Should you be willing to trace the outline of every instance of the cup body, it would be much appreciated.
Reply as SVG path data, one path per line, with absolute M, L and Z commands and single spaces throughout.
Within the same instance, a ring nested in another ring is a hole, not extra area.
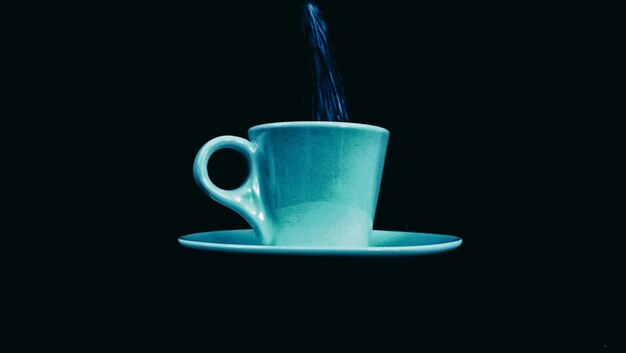
M 276 245 L 296 246 L 360 247 L 368 245 L 373 226 L 388 139 L 388 131 L 381 128 L 360 124 L 328 122 L 295 122 L 259 125 L 248 130 L 250 141 L 258 146 L 257 160 L 260 192 Z

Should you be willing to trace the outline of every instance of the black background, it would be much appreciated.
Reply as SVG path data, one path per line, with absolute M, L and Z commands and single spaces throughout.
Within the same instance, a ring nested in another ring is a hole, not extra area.
M 399 2 L 320 1 L 345 87 L 350 121 L 380 125 L 392 131 L 374 228 L 461 235 L 465 243 L 453 252 L 423 257 L 380 259 L 243 255 L 199 252 L 179 247 L 177 237 L 194 232 L 249 227 L 238 215 L 204 196 L 191 177 L 192 158 L 204 142 L 223 134 L 243 136 L 256 123 L 310 119 L 308 58 L 300 26 L 301 1 L 246 1 L 193 3 L 107 2 L 76 4 L 44 4 L 2 5 L 2 134 L 4 219 L 3 223 L 4 303 L 10 338 L 18 338 L 24 350 L 58 347 L 90 351 L 101 346 L 142 348 L 167 347 L 171 350 L 212 350 L 220 344 L 252 348 L 285 346 L 295 351 L 307 347 L 393 347 L 416 351 L 623 351 L 625 246 L 619 220 L 623 217 L 622 187 L 623 137 L 615 122 L 624 116 L 612 107 L 623 94 L 623 25 L 617 10 L 592 1 L 492 2 L 447 1 L 427 4 Z M 238 156 L 224 153 L 211 162 L 212 175 L 224 185 L 235 186 L 246 172 Z

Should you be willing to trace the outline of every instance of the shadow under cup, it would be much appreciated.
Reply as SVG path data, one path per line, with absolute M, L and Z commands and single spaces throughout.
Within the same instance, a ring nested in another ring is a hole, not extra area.
M 239 213 L 251 224 L 264 245 L 311 247 L 363 247 L 368 246 L 374 220 L 389 134 L 386 129 L 364 124 L 329 122 L 286 122 L 259 125 L 249 129 L 249 141 L 235 136 L 220 136 L 206 143 L 197 154 L 194 166 L 194 175 L 200 187 L 212 198 Z M 233 148 L 246 156 L 250 166 L 250 174 L 242 186 L 234 190 L 223 190 L 213 184 L 208 175 L 207 166 L 210 155 L 221 148 Z

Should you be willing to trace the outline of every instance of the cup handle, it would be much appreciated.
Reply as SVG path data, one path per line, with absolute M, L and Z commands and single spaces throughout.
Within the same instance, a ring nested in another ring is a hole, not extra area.
M 250 224 L 263 244 L 272 244 L 271 234 L 268 230 L 268 225 L 260 193 L 258 174 L 258 169 L 256 161 L 257 146 L 245 139 L 234 136 L 225 135 L 210 140 L 201 147 L 195 158 L 193 172 L 196 183 L 210 197 L 217 202 L 237 212 Z M 248 160 L 249 174 L 245 182 L 235 190 L 227 190 L 217 187 L 211 180 L 208 174 L 208 162 L 212 154 L 223 148 L 230 148 L 242 154 Z

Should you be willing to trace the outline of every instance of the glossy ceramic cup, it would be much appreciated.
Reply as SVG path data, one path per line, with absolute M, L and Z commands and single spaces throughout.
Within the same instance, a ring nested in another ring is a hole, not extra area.
M 301 122 L 265 123 L 248 129 L 249 140 L 234 136 L 220 136 L 209 141 L 197 153 L 194 164 L 194 177 L 201 189 L 214 200 L 236 211 L 248 221 L 263 245 L 273 245 L 307 247 L 367 247 L 372 231 L 388 140 L 389 132 L 384 128 L 363 124 L 336 122 Z M 217 187 L 211 180 L 207 170 L 209 159 L 214 152 L 224 148 L 234 149 L 246 157 L 249 165 L 249 174 L 245 182 L 237 189 L 227 190 Z

